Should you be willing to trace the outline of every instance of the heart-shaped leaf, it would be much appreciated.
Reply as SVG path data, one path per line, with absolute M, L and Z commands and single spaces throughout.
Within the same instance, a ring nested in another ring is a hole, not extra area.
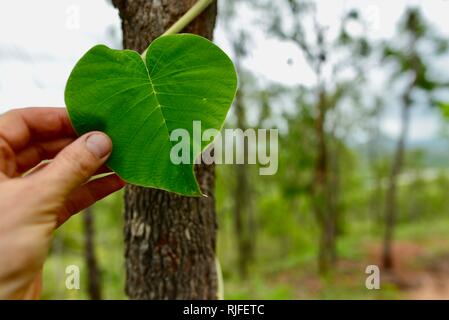
M 185 195 L 201 195 L 193 170 L 193 161 L 182 164 L 174 164 L 170 158 L 171 149 L 177 142 L 170 141 L 170 134 L 176 129 L 185 129 L 189 134 L 189 150 L 198 150 L 190 154 L 190 159 L 195 159 L 212 141 L 201 141 L 201 147 L 193 148 L 193 121 L 201 121 L 201 131 L 212 128 L 220 131 L 235 94 L 237 83 L 236 73 L 232 62 L 223 51 L 207 39 L 192 34 L 179 34 L 160 37 L 152 42 L 147 51 L 145 61 L 136 51 L 124 50 L 114 50 L 102 45 L 95 46 L 83 56 L 72 71 L 65 90 L 65 100 L 70 118 L 77 133 L 81 134 L 94 130 L 100 130 L 109 135 L 113 142 L 113 151 L 107 163 L 109 167 L 127 182 L 138 185 L 157 188 Z

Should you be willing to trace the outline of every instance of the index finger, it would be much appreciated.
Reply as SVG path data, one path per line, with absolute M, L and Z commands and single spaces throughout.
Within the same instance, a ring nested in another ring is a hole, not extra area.
M 19 151 L 26 147 L 32 141 L 39 141 L 54 140 L 60 138 L 77 137 L 72 127 L 65 108 L 39 107 L 33 107 L 11 110 L 0 117 L 0 138 L 4 139 L 14 151 Z

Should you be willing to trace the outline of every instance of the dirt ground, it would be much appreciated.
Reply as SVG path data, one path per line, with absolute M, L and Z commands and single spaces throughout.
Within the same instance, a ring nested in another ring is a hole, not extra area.
M 399 242 L 394 246 L 393 255 L 395 258 L 395 265 L 393 271 L 389 274 L 384 275 L 383 283 L 387 282 L 396 286 L 404 294 L 403 299 L 425 300 L 429 299 L 434 300 L 444 300 L 449 299 L 449 253 L 432 256 L 428 255 L 424 247 L 413 243 Z M 377 248 L 373 250 L 376 261 L 380 261 L 380 250 Z
M 367 276 L 364 272 L 366 266 L 372 264 L 380 265 L 380 248 L 373 246 L 366 249 L 370 253 L 359 261 L 340 259 L 336 274 L 330 279 L 324 280 L 317 276 L 314 269 L 308 270 L 303 269 L 301 274 L 295 273 L 291 270 L 278 274 L 273 278 L 274 282 L 292 285 L 297 289 L 294 294 L 295 299 L 321 299 L 325 298 L 336 299 L 391 299 L 405 299 L 422 300 L 429 299 L 444 300 L 449 299 L 449 253 L 427 253 L 424 245 L 408 242 L 397 242 L 393 249 L 395 259 L 394 268 L 390 273 L 381 272 L 381 289 L 376 293 L 366 289 L 364 285 Z M 384 288 L 389 288 L 394 292 L 393 296 L 381 293 Z

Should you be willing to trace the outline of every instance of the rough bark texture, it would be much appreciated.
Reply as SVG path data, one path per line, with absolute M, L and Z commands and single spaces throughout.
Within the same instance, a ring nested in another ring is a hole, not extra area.
M 86 264 L 88 271 L 88 293 L 91 300 L 102 300 L 101 285 L 100 272 L 95 252 L 95 247 L 94 236 L 95 238 L 94 218 L 90 208 L 85 210 L 83 217 L 84 221 L 85 247 L 85 258 Z
M 217 226 L 215 209 L 214 186 L 215 175 L 213 166 L 200 165 L 195 168 L 202 191 L 209 197 L 195 198 L 184 197 L 163 191 L 133 186 L 128 186 L 125 195 L 125 250 L 127 275 L 126 282 L 126 292 L 131 299 L 217 299 L 217 277 L 215 263 L 216 230 Z M 122 23 L 124 47 L 142 52 L 150 42 L 160 35 L 175 22 L 194 4 L 197 0 L 113 0 L 114 4 L 119 10 Z M 184 31 L 195 33 L 211 39 L 216 18 L 216 6 L 214 3 Z

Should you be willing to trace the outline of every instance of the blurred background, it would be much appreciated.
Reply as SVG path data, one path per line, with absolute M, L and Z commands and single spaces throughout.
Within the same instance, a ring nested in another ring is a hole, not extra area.
M 230 128 L 275 128 L 279 130 L 279 170 L 274 176 L 260 176 L 257 165 L 217 165 L 216 191 L 219 231 L 217 251 L 223 275 L 225 299 L 449 299 L 449 204 L 447 193 L 449 185 L 449 45 L 449 0 L 412 1 L 326 0 L 220 0 L 215 42 L 232 57 L 239 74 L 239 91 L 226 125 Z M 118 14 L 109 1 L 65 0 L 17 0 L 2 3 L 0 13 L 0 112 L 23 106 L 63 106 L 64 85 L 76 61 L 93 45 L 103 43 L 113 48 L 121 49 L 121 32 Z M 44 299 L 123 299 L 125 277 L 122 228 L 123 194 L 117 193 L 72 219 L 57 231 L 51 253 L 44 270 Z M 67 290 L 65 285 L 67 265 L 81 266 L 81 290 Z M 381 269 L 380 290 L 366 288 L 367 267 L 375 265 Z

